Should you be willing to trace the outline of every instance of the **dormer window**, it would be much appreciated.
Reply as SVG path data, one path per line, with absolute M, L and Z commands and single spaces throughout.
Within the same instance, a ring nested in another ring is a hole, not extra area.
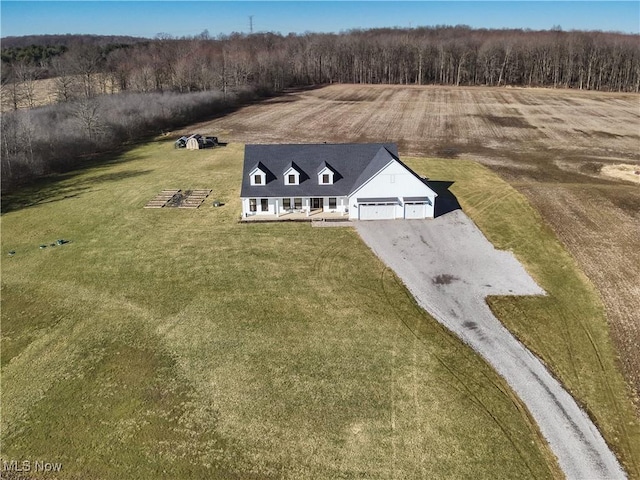
M 256 166 L 250 173 L 250 184 L 253 186 L 261 186 L 266 185 L 266 172 L 260 168 Z
M 286 185 L 300 185 L 300 172 L 292 162 L 288 167 L 283 173 L 284 183 Z
M 332 185 L 334 182 L 334 171 L 324 162 L 320 169 L 318 172 L 318 183 L 321 185 Z

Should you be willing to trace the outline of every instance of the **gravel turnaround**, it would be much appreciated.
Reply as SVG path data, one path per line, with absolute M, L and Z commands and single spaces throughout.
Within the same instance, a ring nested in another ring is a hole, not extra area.
M 485 358 L 508 383 L 526 405 L 558 459 L 560 466 L 568 479 L 614 479 L 627 478 L 623 470 L 596 427 L 557 380 L 553 378 L 540 361 L 513 336 L 492 313 L 485 301 L 487 295 L 541 295 L 545 294 L 510 252 L 496 250 L 470 219 L 460 209 L 432 220 L 359 221 L 355 223 L 359 234 L 381 260 L 397 274 L 423 308 Z

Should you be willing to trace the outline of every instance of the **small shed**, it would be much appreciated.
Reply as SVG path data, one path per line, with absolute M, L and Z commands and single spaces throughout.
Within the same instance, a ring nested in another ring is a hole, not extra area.
M 194 150 L 202 148 L 202 142 L 203 144 L 202 136 L 199 134 L 194 134 L 187 139 L 186 144 L 186 148 L 190 150 Z

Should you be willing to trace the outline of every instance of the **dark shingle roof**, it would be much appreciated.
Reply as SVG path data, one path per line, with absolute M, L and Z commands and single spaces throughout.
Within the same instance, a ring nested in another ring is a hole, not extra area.
M 291 168 L 292 168 L 298 172 L 299 174 L 301 170 L 300 168 L 295 162 L 291 161 L 284 167 L 283 174 Z
M 330 166 L 326 161 L 322 161 L 318 167 L 316 173 L 318 174 L 323 170 L 326 168 L 334 173 L 335 173 L 335 169 Z
M 246 145 L 245 150 L 241 197 L 318 196 L 346 196 L 358 188 L 393 159 L 398 160 L 397 146 L 393 144 L 371 143 L 373 144 L 302 144 L 272 145 Z M 249 173 L 257 163 L 263 164 L 273 175 L 264 186 L 250 186 Z M 285 185 L 282 176 L 283 172 L 293 163 L 301 173 L 299 185 Z M 318 185 L 317 173 L 326 165 L 335 172 L 333 185 Z

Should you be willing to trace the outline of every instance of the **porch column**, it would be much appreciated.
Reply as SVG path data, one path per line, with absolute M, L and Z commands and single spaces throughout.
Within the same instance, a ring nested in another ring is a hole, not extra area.
M 311 204 L 311 199 L 309 198 L 307 198 L 306 201 L 307 206 L 306 215 L 308 217 L 310 216 Z
M 275 211 L 276 217 L 279 217 L 279 202 L 277 198 L 275 201 Z

